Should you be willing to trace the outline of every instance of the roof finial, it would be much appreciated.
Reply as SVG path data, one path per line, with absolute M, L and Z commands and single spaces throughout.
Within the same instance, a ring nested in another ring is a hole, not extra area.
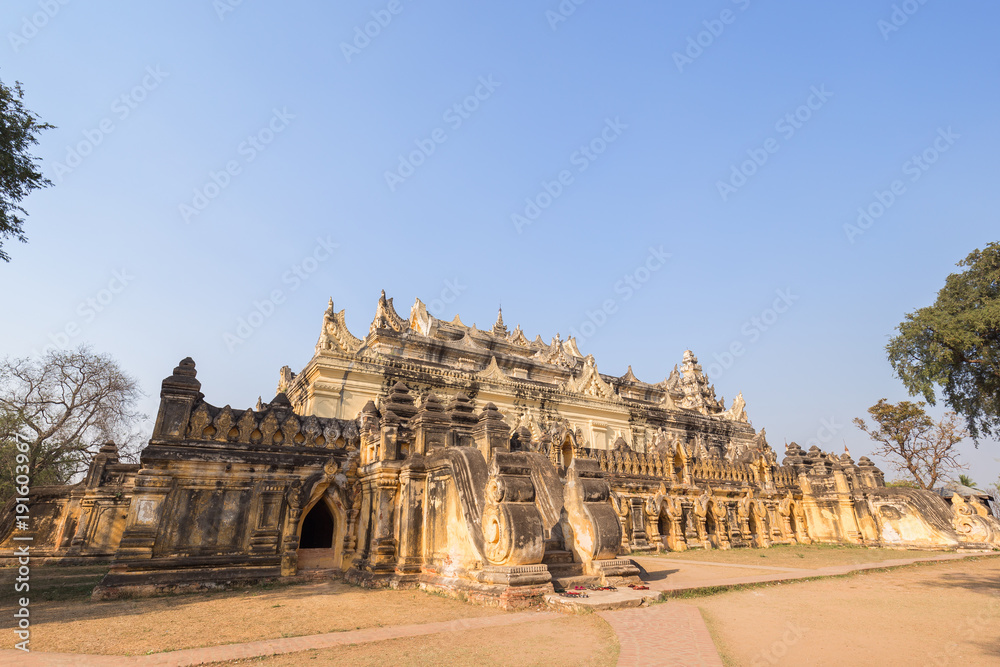
M 502 305 L 498 309 L 498 317 L 495 323 L 492 328 L 492 333 L 497 336 L 507 336 L 508 330 L 503 321 L 502 314 Z

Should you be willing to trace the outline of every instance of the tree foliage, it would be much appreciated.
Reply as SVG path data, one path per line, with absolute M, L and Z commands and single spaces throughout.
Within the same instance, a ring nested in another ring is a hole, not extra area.
M 136 404 L 142 395 L 136 380 L 124 373 L 109 355 L 95 354 L 86 345 L 73 350 L 52 350 L 40 359 L 3 359 L 0 363 L 0 504 L 11 496 L 17 440 L 28 443 L 27 464 L 32 486 L 67 483 L 76 474 L 84 470 L 102 443 L 113 441 L 118 444 L 120 453 L 127 458 L 133 456 L 139 449 L 139 433 L 133 430 L 136 423 L 145 417 L 136 411 Z
M 20 81 L 9 87 L 0 80 L 0 260 L 9 261 L 9 255 L 2 249 L 4 238 L 12 238 L 22 242 L 26 241 L 23 228 L 25 210 L 18 203 L 33 190 L 51 185 L 51 181 L 43 176 L 35 162 L 36 158 L 30 152 L 30 147 L 37 142 L 37 137 L 42 130 L 53 128 L 49 123 L 40 122 L 38 116 L 26 109 L 22 103 L 23 93 Z
M 886 460 L 898 470 L 909 474 L 921 488 L 931 490 L 947 474 L 963 467 L 957 460 L 957 446 L 968 434 L 961 426 L 956 414 L 949 412 L 937 423 L 924 412 L 924 404 L 904 401 L 894 405 L 883 398 L 867 410 L 878 428 L 870 427 L 862 418 L 854 418 L 853 423 L 878 443 L 874 453 Z
M 965 419 L 967 428 L 976 441 L 980 436 L 1000 434 L 1000 243 L 992 242 L 981 251 L 977 249 L 957 264 L 967 270 L 949 275 L 934 304 L 906 315 L 904 321 L 897 327 L 899 332 L 887 345 L 888 359 L 911 395 L 921 394 L 930 405 L 935 405 L 935 387 L 940 387 L 946 404 Z
M 977 483 L 969 476 L 961 473 L 958 477 L 958 482 L 962 485 L 971 488 L 977 488 Z

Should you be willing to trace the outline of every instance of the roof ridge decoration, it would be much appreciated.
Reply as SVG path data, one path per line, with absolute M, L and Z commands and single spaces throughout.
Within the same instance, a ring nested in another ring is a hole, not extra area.
M 459 345 L 467 349 L 474 350 L 481 350 L 485 348 L 474 339 L 472 334 L 475 333 L 470 329 L 466 329 L 462 338 L 458 342 Z
M 428 313 L 426 306 L 419 298 L 416 298 L 410 312 L 409 327 L 420 334 L 426 336 L 431 336 L 435 327 L 435 318 Z
M 551 364 L 562 366 L 566 368 L 574 368 L 577 364 L 577 359 L 569 355 L 565 349 L 565 344 L 557 332 L 550 345 L 541 344 L 542 346 L 534 356 L 538 361 Z M 539 336 L 536 342 L 541 340 Z
M 325 313 L 320 335 L 316 345 L 316 354 L 324 350 L 337 350 L 349 354 L 355 354 L 363 347 L 363 341 L 352 334 L 347 327 L 345 319 L 345 310 L 341 308 L 340 312 L 334 312 L 334 304 L 331 296 Z
M 642 383 L 634 374 L 631 365 L 628 365 L 627 371 L 624 375 L 619 378 L 621 382 L 626 383 Z
M 376 315 L 371 324 L 369 333 L 372 334 L 378 329 L 384 329 L 388 328 L 400 333 L 406 332 L 410 327 L 409 321 L 400 317 L 393 307 L 393 302 L 392 298 L 386 298 L 385 291 L 382 290 L 378 303 Z
M 569 355 L 580 358 L 583 358 L 584 355 L 581 354 L 577 346 L 575 337 L 570 336 L 563 344 L 563 348 Z
M 586 355 L 581 373 L 578 377 L 572 377 L 560 386 L 562 390 L 585 395 L 621 402 L 621 397 L 614 390 L 610 384 L 605 381 L 597 370 L 593 355 Z
M 507 383 L 511 382 L 511 378 L 500 369 L 495 356 L 491 356 L 491 359 L 486 368 L 476 374 L 477 379 L 491 380 L 496 382 Z
M 508 330 L 503 321 L 502 312 L 502 306 L 498 310 L 498 314 L 497 319 L 490 331 L 494 336 L 505 338 L 508 336 Z
M 739 422 L 750 423 L 745 408 L 747 405 L 741 391 L 733 401 L 732 407 L 718 415 L 719 417 L 733 421 Z
M 723 411 L 724 407 L 720 404 L 715 395 L 714 386 L 709 385 L 707 376 L 703 372 L 697 358 L 691 350 L 686 350 L 684 353 L 679 384 L 684 396 L 679 406 L 683 408 L 697 411 L 704 415 L 715 414 Z M 668 380 L 668 388 L 670 382 L 674 377 L 674 372 Z
M 510 343 L 517 346 L 526 348 L 530 347 L 530 343 L 525 336 L 523 331 L 519 325 L 517 325 L 512 333 L 507 338 Z

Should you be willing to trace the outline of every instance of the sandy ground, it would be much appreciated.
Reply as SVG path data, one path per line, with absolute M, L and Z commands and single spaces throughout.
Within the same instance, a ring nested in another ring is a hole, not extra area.
M 651 557 L 666 560 L 693 561 L 739 565 L 750 567 L 759 566 L 812 569 L 837 565 L 858 564 L 898 559 L 929 557 L 946 553 L 941 551 L 889 549 L 836 545 L 775 545 L 766 549 L 739 548 L 722 551 L 697 549 L 683 552 L 667 552 Z
M 730 665 L 1000 665 L 1000 555 L 814 581 L 774 584 L 684 600 L 700 607 L 723 657 Z M 420 591 L 366 590 L 339 583 L 319 583 L 112 602 L 92 602 L 87 595 L 102 569 L 42 568 L 32 571 L 33 649 L 44 651 L 127 655 L 375 627 L 450 620 L 505 613 Z M 483 664 L 614 665 L 619 645 L 608 625 L 595 614 L 581 614 L 533 623 L 433 635 L 246 661 L 238 664 L 294 665 L 303 664 Z M 831 565 L 930 556 L 936 552 L 861 549 L 845 547 L 798 546 L 756 550 L 693 552 L 638 558 L 656 581 L 718 581 L 757 574 L 775 574 L 781 568 L 811 569 Z M 11 625 L 0 616 L 0 629 Z M 11 573 L 0 571 L 2 581 Z
M 970 561 L 913 566 L 882 573 L 861 573 L 841 578 L 781 584 L 687 600 L 701 609 L 717 646 L 728 665 L 870 665 L 889 666 L 1000 665 L 1000 557 L 989 557 Z
M 638 563 L 645 571 L 642 576 L 643 580 L 652 584 L 660 583 L 702 585 L 706 582 L 779 573 L 775 570 L 733 566 L 721 566 L 714 564 L 695 564 L 675 562 L 666 562 L 662 559 L 637 557 L 633 557 L 634 561 Z M 782 570 L 782 572 L 792 572 L 792 570 Z
M 240 592 L 197 594 L 147 599 L 105 602 L 82 601 L 46 602 L 32 604 L 32 648 L 37 651 L 132 655 L 179 649 L 376 627 L 440 621 L 504 613 L 496 609 L 477 606 L 415 590 L 366 590 L 338 583 L 323 583 L 279 587 L 269 590 L 253 589 Z
M 226 665 L 265 665 L 269 667 L 289 667 L 303 665 L 354 665 L 358 666 L 393 665 L 469 665 L 524 666 L 535 665 L 548 667 L 573 666 L 611 666 L 617 663 L 618 643 L 609 625 L 595 614 L 580 614 L 546 621 L 470 631 L 448 633 L 299 653 L 263 658 L 222 663 Z

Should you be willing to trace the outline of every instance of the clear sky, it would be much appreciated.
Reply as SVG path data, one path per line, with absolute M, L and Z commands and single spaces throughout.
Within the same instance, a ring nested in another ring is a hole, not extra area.
M 854 0 L 821 3 L 548 1 L 537 3 L 376 1 L 341 3 L 216 0 L 133 3 L 10 0 L 3 10 L 0 79 L 24 82 L 27 106 L 55 126 L 35 149 L 55 186 L 27 198 L 29 244 L 5 243 L 13 261 L 0 266 L 2 278 L 0 352 L 18 357 L 84 341 L 115 356 L 149 394 L 143 409 L 155 416 L 160 381 L 186 355 L 195 358 L 207 401 L 243 408 L 273 395 L 281 365 L 299 370 L 311 357 L 330 296 L 356 335 L 365 335 L 382 288 L 405 317 L 417 296 L 438 316 L 488 327 L 502 302 L 506 322 L 545 339 L 574 332 L 603 373 L 621 375 L 630 363 L 641 381 L 661 381 L 690 347 L 728 403 L 742 390 L 753 423 L 781 454 L 785 440 L 866 455 L 871 443 L 849 422 L 880 398 L 908 398 L 885 358 L 884 346 L 905 313 L 930 304 L 957 261 L 999 236 L 1000 77 L 999 7 L 993 2 Z M 964 445 L 970 475 L 984 487 L 1000 475 L 1000 444 Z

